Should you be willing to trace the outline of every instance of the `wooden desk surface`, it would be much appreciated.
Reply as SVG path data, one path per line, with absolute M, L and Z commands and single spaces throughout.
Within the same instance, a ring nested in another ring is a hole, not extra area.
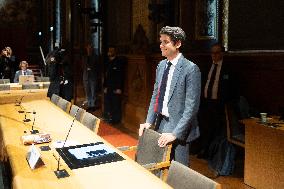
M 13 103 L 17 102 L 16 101 L 21 99 L 21 97 L 23 97 L 22 102 L 34 100 L 41 99 L 47 99 L 47 90 L 49 89 L 27 89 L 25 90 L 16 90 L 4 91 L 0 91 L 0 104 Z
M 24 115 L 17 112 L 18 108 L 12 104 L 4 104 L 0 106 L 0 138 L 2 138 L 2 157 L 8 157 L 11 165 L 13 178 L 13 189 L 26 188 L 53 188 L 102 188 L 106 189 L 123 188 L 135 188 L 139 189 L 160 188 L 171 188 L 169 186 L 141 166 L 113 147 L 108 143 L 80 123 L 75 121 L 69 136 L 69 140 L 77 141 L 80 144 L 102 141 L 113 148 L 117 152 L 127 160 L 83 168 L 70 170 L 62 159 L 61 162 L 61 168 L 65 168 L 71 176 L 63 179 L 57 179 L 53 171 L 56 170 L 57 162 L 53 154 L 57 157 L 58 153 L 54 150 L 41 153 L 45 165 L 34 170 L 30 169 L 25 158 L 27 151 L 30 146 L 25 146 L 21 143 L 20 138 L 25 131 L 29 132 L 32 123 L 23 124 L 22 120 Z M 36 110 L 36 116 L 35 129 L 51 134 L 53 141 L 64 139 L 70 127 L 72 121 L 72 117 L 47 100 L 36 100 L 23 103 L 23 107 L 29 111 Z
M 284 125 L 281 127 L 273 128 L 260 123 L 258 123 L 259 119 L 248 119 L 242 121 L 245 125 L 245 159 L 244 178 L 244 182 L 250 186 L 259 189 L 276 189 L 284 188 Z M 271 122 L 278 122 L 280 121 L 274 120 L 268 120 Z
M 10 90 L 22 90 L 22 84 L 16 83 L 8 83 L 4 85 L 10 85 Z M 40 88 L 42 89 L 44 84 L 50 84 L 50 82 L 34 82 L 35 84 L 39 84 Z

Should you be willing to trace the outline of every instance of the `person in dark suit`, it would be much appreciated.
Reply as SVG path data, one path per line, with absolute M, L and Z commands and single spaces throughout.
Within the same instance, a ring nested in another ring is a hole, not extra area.
M 211 50 L 211 57 L 212 61 L 210 69 L 207 75 L 206 83 L 204 87 L 203 96 L 201 103 L 200 114 L 200 128 L 201 134 L 200 138 L 201 148 L 200 152 L 198 153 L 198 157 L 203 158 L 208 158 L 208 150 L 211 143 L 217 136 L 225 136 L 226 129 L 225 124 L 224 106 L 235 94 L 237 97 L 237 90 L 234 90 L 238 87 L 233 83 L 233 75 L 228 68 L 228 66 L 223 59 L 224 52 L 224 48 L 221 44 L 217 43 L 212 45 Z
M 158 132 L 162 133 L 157 142 L 160 147 L 163 147 L 171 142 L 173 145 L 171 158 L 187 166 L 189 165 L 189 149 L 191 141 L 192 141 L 199 137 L 199 130 L 197 116 L 199 107 L 201 88 L 201 74 L 198 66 L 184 57 L 180 51 L 181 46 L 185 40 L 185 33 L 180 27 L 173 27 L 165 26 L 160 31 L 160 47 L 162 54 L 166 58 L 159 63 L 157 67 L 154 88 L 147 116 L 146 123 L 140 124 L 139 133 L 140 137 L 142 135 L 145 128 L 149 128 L 152 124 Z
M 87 99 L 87 106 L 88 106 L 87 110 L 89 111 L 93 111 L 97 108 L 95 108 L 96 99 L 96 95 L 97 77 L 97 71 L 95 67 L 95 55 L 93 51 L 93 47 L 89 44 L 87 44 L 85 48 L 86 50 L 86 58 L 84 62 L 83 69 L 83 82 Z
M 70 63 L 70 49 L 58 48 L 54 49 L 56 50 L 50 52 L 47 56 L 46 61 L 47 62 L 48 74 L 50 78 L 50 87 L 49 85 L 47 96 L 51 98 L 52 94 L 56 94 L 69 101 L 71 101 L 73 97 L 73 74 L 72 69 Z
M 15 73 L 14 82 L 14 83 L 18 83 L 19 81 L 19 76 L 22 75 L 33 75 L 33 71 L 29 69 L 27 69 L 28 65 L 29 64 L 25 61 L 21 61 L 19 65 L 20 70 L 19 70 Z
M 65 49 L 61 49 L 62 53 L 61 52 L 62 60 L 60 63 L 61 67 L 61 75 L 60 92 L 60 96 L 65 99 L 69 101 L 71 101 L 73 98 L 73 87 L 74 89 L 73 82 L 74 84 L 73 76 L 73 72 L 71 63 L 70 58 L 70 50 L 68 45 L 67 44 Z
M 6 48 L 5 48 L 1 51 L 0 60 L 0 69 L 1 79 L 10 79 L 10 81 L 13 81 L 14 77 L 14 71 L 12 63 L 8 55 L 8 52 Z
M 62 61 L 62 57 L 60 55 L 60 49 L 58 48 L 56 48 L 48 54 L 46 58 L 47 67 L 48 71 L 48 75 L 50 79 L 50 84 L 48 90 L 47 96 L 50 98 L 51 98 L 52 94 L 60 95 L 60 84 L 62 80 L 62 65 L 59 63 Z
M 121 106 L 122 94 L 123 90 L 124 74 L 125 62 L 122 58 L 117 56 L 116 54 L 116 50 L 113 46 L 108 49 L 108 62 L 106 66 L 106 69 L 104 83 L 104 119 L 108 122 L 114 124 L 120 123 L 122 117 Z
M 11 78 L 14 78 L 16 70 L 18 70 L 18 67 L 19 63 L 15 55 L 14 55 L 11 47 L 5 47 L 5 48 L 7 52 L 7 56 L 11 65 L 11 71 L 12 75 L 11 73 Z

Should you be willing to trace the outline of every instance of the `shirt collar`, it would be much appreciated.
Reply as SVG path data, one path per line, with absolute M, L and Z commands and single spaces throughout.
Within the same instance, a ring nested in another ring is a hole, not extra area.
M 178 61 L 182 54 L 180 53 L 171 61 L 170 61 L 174 67 L 175 66 L 177 66 L 175 65 L 179 62 Z M 166 61 L 169 62 L 169 60 Z

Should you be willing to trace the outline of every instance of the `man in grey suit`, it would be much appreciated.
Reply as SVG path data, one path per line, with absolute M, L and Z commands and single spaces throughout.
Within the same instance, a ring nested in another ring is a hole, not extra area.
M 19 76 L 22 75 L 33 75 L 33 71 L 29 69 L 27 69 L 28 65 L 27 61 L 21 61 L 19 65 L 19 68 L 22 70 L 18 70 L 15 74 L 14 81 L 14 83 L 18 83 L 19 81 Z
M 161 29 L 160 34 L 160 47 L 162 54 L 162 56 L 167 57 L 158 64 L 156 72 L 156 79 L 146 121 L 146 123 L 140 124 L 139 133 L 140 137 L 143 133 L 144 129 L 154 125 L 156 130 L 161 133 L 161 137 L 157 141 L 159 146 L 163 147 L 169 143 L 173 143 L 172 156 L 173 159 L 187 166 L 189 165 L 189 152 L 190 142 L 199 137 L 199 130 L 197 118 L 197 115 L 199 107 L 201 86 L 201 75 L 198 66 L 184 57 L 180 52 L 180 48 L 185 39 L 185 33 L 180 27 L 172 27 L 166 26 Z

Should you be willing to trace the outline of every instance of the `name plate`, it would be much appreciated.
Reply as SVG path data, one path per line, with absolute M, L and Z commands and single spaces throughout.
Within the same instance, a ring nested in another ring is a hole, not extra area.
M 29 149 L 28 154 L 27 152 L 26 158 L 31 169 L 34 169 L 44 164 L 40 157 L 40 153 L 38 149 L 36 148 L 34 144 L 32 144 L 32 145 Z

